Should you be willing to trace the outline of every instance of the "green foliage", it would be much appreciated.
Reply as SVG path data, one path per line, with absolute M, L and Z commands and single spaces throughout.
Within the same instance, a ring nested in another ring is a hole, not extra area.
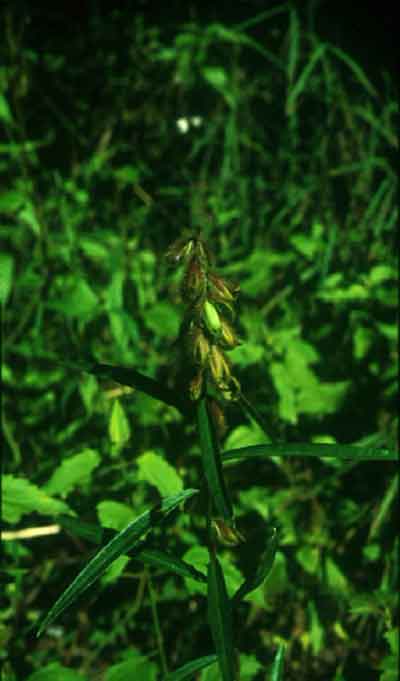
M 9 523 L 17 523 L 23 516 L 34 512 L 38 512 L 44 515 L 56 516 L 61 513 L 66 513 L 71 512 L 67 504 L 59 500 L 53 498 L 43 489 L 23 478 L 18 478 L 12 475 L 4 475 L 2 481 L 2 514 L 5 521 Z
M 316 33 L 319 5 L 311 2 L 307 18 L 292 5 L 284 3 L 255 15 L 243 4 L 235 23 L 218 12 L 197 20 L 171 16 L 160 25 L 127 8 L 88 16 L 84 42 L 81 31 L 49 30 L 38 9 L 29 17 L 10 6 L 1 12 L 0 123 L 4 132 L 0 146 L 0 168 L 6 180 L 0 196 L 0 284 L 4 452 L 2 499 L 5 562 L 0 613 L 0 658 L 7 680 L 51 680 L 191 678 L 197 671 L 202 681 L 215 681 L 233 674 L 229 611 L 232 603 L 235 654 L 243 679 L 285 679 L 284 650 L 288 677 L 303 669 L 308 678 L 359 681 L 359 675 L 380 674 L 380 681 L 395 681 L 398 662 L 394 607 L 399 572 L 394 523 L 398 478 L 395 468 L 398 358 L 396 228 L 398 220 L 396 168 L 398 107 L 390 74 L 376 76 L 355 57 Z M 194 439 L 196 415 L 184 392 L 186 369 L 181 352 L 179 293 L 180 273 L 167 268 L 164 251 L 186 226 L 195 234 L 200 228 L 216 258 L 217 270 L 241 284 L 237 322 L 242 343 L 228 354 L 245 398 L 224 405 L 228 428 L 218 443 L 203 402 L 198 420 L 201 447 Z M 245 541 L 218 549 L 218 562 L 210 563 L 209 492 L 226 525 L 219 532 L 240 531 Z M 101 599 L 88 589 L 88 600 L 33 641 L 31 629 L 50 609 L 48 621 L 81 593 L 87 587 L 90 580 L 100 578 Z M 201 489 L 169 525 L 154 503 L 194 487 Z M 207 571 L 212 574 L 211 635 L 206 629 Z M 270 546 L 265 527 L 277 527 L 280 546 Z M 58 535 L 39 536 L 49 521 L 57 525 Z M 349 651 L 357 650 L 357 670 L 351 669 Z M 136 533 L 141 512 L 148 522 Z

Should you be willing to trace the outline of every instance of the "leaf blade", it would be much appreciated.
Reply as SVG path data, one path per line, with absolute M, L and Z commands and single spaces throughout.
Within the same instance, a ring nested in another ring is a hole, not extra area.
M 283 681 L 284 662 L 285 654 L 285 648 L 284 644 L 281 644 L 277 651 L 272 665 L 270 681 Z
M 223 463 L 228 461 L 277 456 L 330 457 L 346 460 L 377 460 L 396 461 L 398 458 L 396 454 L 389 449 L 372 446 L 329 444 L 323 443 L 319 444 L 313 443 L 293 443 L 285 444 L 280 443 L 274 444 L 254 445 L 226 451 L 222 453 L 222 459 Z
M 232 605 L 234 606 L 247 595 L 253 591 L 261 585 L 267 577 L 271 570 L 273 565 L 278 545 L 277 534 L 276 528 L 272 528 L 272 532 L 267 535 L 266 544 L 260 560 L 254 573 L 245 580 L 234 595 L 232 601 Z
M 116 558 L 134 548 L 141 536 L 185 500 L 193 496 L 198 490 L 190 489 L 172 497 L 168 497 L 162 500 L 160 506 L 145 512 L 133 521 L 123 530 L 110 540 L 107 545 L 103 547 L 76 577 L 59 598 L 39 626 L 37 636 L 41 634 L 47 625 L 54 620 L 81 595 L 84 591 L 100 577 Z
M 233 518 L 233 511 L 224 480 L 222 470 L 222 466 L 219 448 L 216 436 L 208 412 L 206 398 L 200 400 L 197 406 L 198 428 L 204 473 L 206 478 L 209 490 L 217 512 L 223 518 L 230 524 Z
M 168 674 L 164 677 L 163 681 L 183 681 L 192 677 L 192 675 L 196 672 L 206 668 L 218 660 L 217 655 L 213 654 L 215 655 L 204 656 L 191 661 L 187 663 L 180 668 Z
M 223 681 L 235 681 L 236 676 L 234 663 L 235 653 L 233 642 L 233 628 L 231 604 L 229 600 L 222 570 L 218 560 L 215 554 L 211 554 L 208 570 L 208 620 L 218 658 L 219 665 Z

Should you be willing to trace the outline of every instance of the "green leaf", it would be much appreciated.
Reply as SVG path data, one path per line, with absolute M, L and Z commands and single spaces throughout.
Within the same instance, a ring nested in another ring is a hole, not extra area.
M 218 560 L 215 554 L 211 554 L 208 570 L 208 620 L 218 658 L 220 670 L 223 681 L 235 681 L 236 677 L 235 670 L 235 652 L 233 642 L 233 629 L 231 604 L 228 597 L 223 573 Z
M 4 121 L 7 124 L 11 124 L 13 119 L 12 116 L 10 108 L 6 98 L 1 92 L 0 94 L 0 120 Z
M 144 563 L 176 574 L 187 579 L 193 579 L 196 581 L 205 583 L 207 580 L 205 575 L 188 563 L 168 552 L 146 547 L 140 550 L 136 558 Z
M 180 320 L 175 306 L 170 303 L 161 301 L 151 306 L 146 312 L 144 316 L 144 320 L 146 327 L 153 331 L 155 335 L 161 338 L 176 338 L 179 332 Z
M 345 63 L 352 72 L 355 77 L 359 82 L 372 97 L 377 97 L 378 95 L 376 90 L 371 83 L 360 66 L 345 52 L 336 46 L 330 45 L 329 50 L 337 57 Z
M 126 504 L 110 500 L 105 500 L 97 504 L 97 514 L 102 527 L 110 528 L 117 531 L 121 531 L 132 520 L 133 512 L 132 508 Z
M 9 254 L 5 253 L 0 253 L 0 305 L 4 305 L 6 302 L 10 293 L 12 287 L 14 268 L 14 261 L 13 257 Z
M 115 399 L 113 405 L 109 422 L 109 433 L 112 443 L 118 447 L 123 447 L 129 439 L 131 434 L 130 429 L 129 422 L 127 418 L 123 407 L 118 399 Z
M 329 586 L 334 592 L 341 593 L 349 593 L 349 584 L 344 574 L 340 569 L 333 559 L 327 556 L 325 560 L 326 579 Z
M 324 628 L 321 624 L 317 609 L 315 605 L 314 601 L 310 601 L 308 605 L 308 612 L 310 620 L 310 639 L 313 655 L 316 656 L 319 654 L 325 643 Z
M 274 384 L 279 396 L 279 414 L 282 419 L 292 424 L 297 424 L 297 415 L 295 395 L 293 387 L 284 364 L 280 362 L 271 362 L 270 369 L 271 376 Z
M 34 206 L 30 201 L 26 201 L 25 204 L 18 213 L 18 217 L 30 227 L 36 236 L 40 236 L 41 230 L 40 224 L 37 218 L 36 210 Z
M 71 279 L 66 286 L 66 291 L 59 300 L 49 302 L 49 307 L 59 310 L 68 317 L 73 318 L 89 319 L 94 316 L 100 309 L 99 302 L 97 296 L 87 282 L 83 279 L 72 283 Z
M 136 462 L 138 466 L 138 479 L 146 481 L 156 487 L 161 496 L 166 496 L 179 493 L 183 487 L 183 482 L 176 471 L 163 457 L 152 451 L 148 451 L 139 456 Z
M 287 115 L 291 115 L 295 111 L 296 103 L 298 98 L 304 90 L 308 80 L 312 72 L 325 53 L 327 45 L 320 42 L 312 54 L 308 63 L 299 76 L 296 82 L 289 92 L 286 104 L 286 111 Z
M 283 681 L 284 664 L 285 652 L 285 648 L 284 644 L 281 644 L 276 652 L 274 660 L 272 665 L 271 672 L 270 681 Z
M 46 515 L 55 516 L 62 513 L 72 513 L 67 504 L 59 500 L 54 499 L 42 489 L 25 479 L 16 477 L 12 475 L 4 475 L 2 479 L 2 510 L 3 518 L 6 522 L 15 523 L 19 521 L 22 516 L 34 512 Z
M 57 518 L 58 523 L 67 531 L 74 535 L 96 544 L 100 544 L 103 538 L 104 532 L 103 528 L 92 523 L 87 523 L 71 516 L 66 516 L 62 515 Z
M 225 582 L 228 593 L 230 597 L 236 592 L 243 581 L 243 575 L 232 562 L 227 554 L 223 554 L 220 560 L 223 569 Z M 207 548 L 203 546 L 193 546 L 186 551 L 183 557 L 186 563 L 193 567 L 197 571 L 206 576 L 209 562 L 209 556 Z M 207 595 L 207 589 L 202 580 L 193 581 L 192 576 L 185 578 L 185 583 L 186 587 L 191 594 L 196 594 Z
M 114 528 L 107 532 L 100 526 L 90 523 L 83 522 L 69 516 L 62 516 L 57 520 L 66 530 L 95 544 L 100 544 L 107 535 L 115 536 L 115 530 L 123 529 L 132 518 L 132 509 L 124 504 L 111 501 L 106 501 L 98 503 L 97 510 L 101 523 L 107 528 Z M 194 567 L 180 558 L 168 552 L 149 547 L 146 539 L 137 543 L 134 549 L 134 559 L 185 578 L 205 583 L 207 582 L 206 575 L 199 571 Z
M 125 681 L 129 680 L 146 681 L 156 681 L 157 677 L 157 665 L 146 658 L 136 651 L 132 651 L 129 655 L 128 659 L 111 666 L 107 670 L 103 681 Z
M 164 402 L 175 407 L 185 414 L 189 411 L 188 400 L 182 399 L 179 394 L 153 379 L 140 373 L 131 367 L 115 366 L 100 363 L 90 360 L 84 360 L 75 362 L 67 361 L 55 361 L 55 363 L 68 369 L 71 371 L 86 372 L 107 380 L 113 380 L 118 383 L 132 387 L 144 392 L 156 399 Z
M 242 653 L 240 655 L 240 681 L 253 681 L 257 673 L 263 669 L 263 665 L 258 661 L 255 655 L 249 655 Z
M 217 655 L 211 655 L 198 658 L 187 663 L 183 666 L 173 672 L 169 673 L 164 677 L 163 681 L 183 681 L 192 678 L 193 674 L 209 666 L 217 661 L 218 659 Z
M 310 574 L 316 574 L 320 566 L 320 549 L 318 546 L 302 545 L 296 552 L 296 558 L 297 560 L 304 570 Z
M 371 446 L 365 446 L 317 443 L 313 444 L 307 443 L 296 443 L 280 444 L 271 444 L 257 445 L 230 450 L 222 453 L 222 461 L 241 460 L 252 458 L 279 456 L 320 457 L 331 457 L 346 460 L 379 460 L 394 461 L 398 458 L 396 453 L 384 448 L 379 448 Z
M 204 473 L 215 508 L 218 514 L 230 524 L 233 517 L 233 512 L 232 508 L 223 477 L 220 453 L 217 438 L 213 428 L 212 422 L 208 415 L 207 402 L 205 398 L 199 401 L 197 408 L 198 426 Z
M 106 546 L 101 549 L 78 575 L 56 602 L 39 627 L 37 636 L 67 608 L 92 584 L 102 575 L 115 559 L 133 549 L 143 534 L 157 525 L 164 517 L 170 513 L 180 504 L 198 492 L 193 489 L 188 489 L 177 495 L 163 499 L 158 506 L 149 511 L 144 512 L 141 516 L 129 523 L 127 527 L 113 538 Z
M 62 666 L 57 662 L 53 662 L 30 675 L 26 681 L 86 681 L 87 677 L 72 669 Z
M 1 194 L 0 197 L 0 213 L 8 214 L 12 214 L 18 211 L 25 202 L 25 195 L 16 190 L 11 190 Z
M 232 93 L 229 89 L 229 83 L 227 75 L 225 70 L 221 67 L 213 67 L 204 67 L 202 70 L 202 74 L 205 80 L 216 90 L 222 95 L 230 107 L 234 108 L 235 104 L 235 99 Z
M 234 606 L 248 594 L 256 589 L 262 584 L 269 574 L 273 565 L 278 544 L 277 539 L 277 532 L 276 528 L 272 528 L 267 534 L 265 549 L 259 559 L 255 559 L 254 562 L 257 562 L 254 572 L 247 578 L 245 580 L 233 597 L 232 605 Z
M 59 495 L 65 498 L 74 488 L 86 485 L 90 482 L 92 471 L 100 464 L 100 456 L 97 451 L 90 449 L 85 449 L 80 453 L 64 459 L 60 465 L 56 468 L 48 482 L 44 486 L 45 491 L 50 495 Z

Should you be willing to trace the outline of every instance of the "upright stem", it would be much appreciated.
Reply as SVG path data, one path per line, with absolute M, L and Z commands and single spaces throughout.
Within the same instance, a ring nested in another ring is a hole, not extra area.
M 168 668 L 167 661 L 165 653 L 163 637 L 161 629 L 158 615 L 156 595 L 153 587 L 151 577 L 149 572 L 148 575 L 148 585 L 151 605 L 153 621 L 154 626 L 156 635 L 157 645 L 160 657 L 162 672 L 165 676 L 168 672 Z

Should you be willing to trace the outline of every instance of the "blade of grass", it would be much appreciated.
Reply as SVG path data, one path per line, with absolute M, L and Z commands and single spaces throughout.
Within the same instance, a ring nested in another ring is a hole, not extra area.
M 301 73 L 293 87 L 288 93 L 286 104 L 286 113 L 289 117 L 294 112 L 296 104 L 298 98 L 304 90 L 307 82 L 313 70 L 326 51 L 327 45 L 323 43 L 320 43 L 311 56 L 310 60 Z
M 222 453 L 222 459 L 223 463 L 233 460 L 241 460 L 264 457 L 280 456 L 321 457 L 328 457 L 347 460 L 365 460 L 396 461 L 398 458 L 395 453 L 385 448 L 379 448 L 371 446 L 364 446 L 333 444 L 325 444 L 292 443 L 288 444 L 274 444 L 256 445 L 229 450 Z
M 278 649 L 275 656 L 274 661 L 272 665 L 271 672 L 270 681 L 283 681 L 284 662 L 285 654 L 285 645 L 281 644 Z
M 360 66 L 345 52 L 339 48 L 333 45 L 329 45 L 329 51 L 345 63 L 352 72 L 355 77 L 359 82 L 368 92 L 372 97 L 377 97 L 378 95 L 376 90 L 371 83 Z
M 231 604 L 229 600 L 222 570 L 217 557 L 211 552 L 208 570 L 208 619 L 215 647 L 217 653 L 220 670 L 223 681 L 235 681 L 236 676 L 235 671 L 234 657 L 232 613 Z
M 142 535 L 160 522 L 165 516 L 171 512 L 182 502 L 196 494 L 198 490 L 188 489 L 176 495 L 164 498 L 157 507 L 147 511 L 130 523 L 105 546 L 100 550 L 78 575 L 75 579 L 67 588 L 53 606 L 38 628 L 37 637 L 41 634 L 48 624 L 53 621 L 81 595 L 84 591 L 100 577 L 115 559 L 133 549 Z
M 278 544 L 277 539 L 277 532 L 276 528 L 273 528 L 267 535 L 265 548 L 253 574 L 246 579 L 235 593 L 232 599 L 232 607 L 236 606 L 238 602 L 244 598 L 248 594 L 260 586 L 267 577 L 271 570 L 273 565 Z
M 200 443 L 204 473 L 206 478 L 210 494 L 212 498 L 217 513 L 230 524 L 233 517 L 233 511 L 224 480 L 222 469 L 221 458 L 217 438 L 210 418 L 208 413 L 206 397 L 199 401 L 197 406 L 198 426 Z
M 217 661 L 218 659 L 217 655 L 211 655 L 198 658 L 187 663 L 185 665 L 164 677 L 163 681 L 183 681 L 192 678 L 193 674 L 209 666 Z

